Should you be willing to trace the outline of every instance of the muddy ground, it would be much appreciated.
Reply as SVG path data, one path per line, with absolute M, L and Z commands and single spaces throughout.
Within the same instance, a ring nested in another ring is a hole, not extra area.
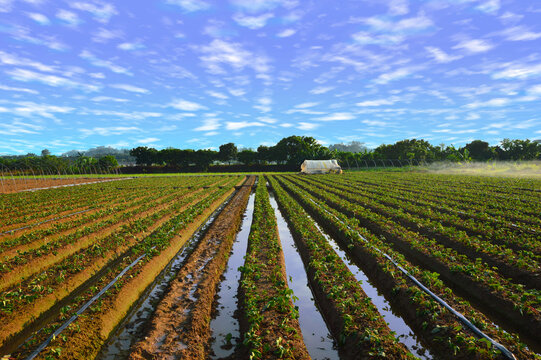
M 255 177 L 249 177 L 244 185 L 235 195 L 215 220 L 197 247 L 191 255 L 187 263 L 179 272 L 176 279 L 171 283 L 169 290 L 160 303 L 141 340 L 133 346 L 129 359 L 207 359 L 209 353 L 210 323 L 217 286 L 225 269 L 235 236 L 241 223 Z

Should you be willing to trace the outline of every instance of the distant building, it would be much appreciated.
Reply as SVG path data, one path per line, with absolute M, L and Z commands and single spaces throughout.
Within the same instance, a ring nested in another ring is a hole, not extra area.
M 301 165 L 301 173 L 308 174 L 315 174 L 336 173 L 342 173 L 342 169 L 336 160 L 305 160 Z

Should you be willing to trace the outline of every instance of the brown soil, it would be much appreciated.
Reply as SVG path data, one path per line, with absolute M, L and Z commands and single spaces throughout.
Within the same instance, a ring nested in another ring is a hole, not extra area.
M 94 178 L 76 178 L 56 179 L 52 178 L 30 179 L 14 179 L 4 178 L 0 186 L 0 193 L 14 193 L 26 190 L 47 188 L 66 185 L 81 184 L 111 181 L 112 179 Z M 121 180 L 119 179 L 114 179 L 115 180 Z
M 1 253 L 3 261 L 6 261 L 19 253 L 38 248 L 43 245 L 54 241 L 60 238 L 77 232 L 82 227 L 87 227 L 95 225 L 108 220 L 120 214 L 129 212 L 147 203 L 142 199 L 151 198 L 154 194 L 146 192 L 137 197 L 130 200 L 126 203 L 123 199 L 115 199 L 114 202 L 105 202 L 89 212 L 83 213 L 77 216 L 66 218 L 66 220 L 72 221 L 84 216 L 90 216 L 97 212 L 106 208 L 110 209 L 116 206 L 125 206 L 125 208 L 95 219 L 89 219 L 88 222 L 81 224 L 74 228 L 63 230 L 52 235 L 46 236 L 28 243 L 14 246 L 2 252 Z M 172 203 L 170 202 L 163 204 L 164 200 L 172 195 L 170 192 L 159 197 L 149 200 L 159 205 L 151 210 L 160 209 Z M 8 235 L 4 237 L 8 239 L 18 237 L 28 232 L 24 231 L 15 235 Z M 47 223 L 31 229 L 34 230 L 47 227 L 56 223 Z M 190 193 L 178 194 L 182 197 L 190 196 L 197 193 L 202 190 L 198 190 Z M 89 236 L 96 238 L 101 238 L 96 235 L 110 227 L 108 226 L 105 228 Z M 138 215 L 129 220 L 140 218 Z M 1 241 L 6 241 L 3 237 Z
M 110 261 L 124 252 L 134 244 L 140 241 L 171 218 L 176 213 L 172 213 L 161 218 L 145 231 L 138 234 L 123 246 L 116 249 L 100 259 L 94 259 L 89 266 L 79 273 L 70 277 L 60 286 L 53 284 L 45 284 L 45 286 L 50 286 L 56 290 L 48 295 L 30 304 L 26 307 L 6 316 L 1 316 L 3 325 L 0 329 L 0 345 L 4 345 L 8 338 L 22 330 L 25 325 L 33 319 L 37 318 L 54 304 L 70 294 L 82 284 L 110 262 Z M 207 194 L 195 199 L 178 210 L 178 214 L 203 199 Z M 191 196 L 196 193 L 200 192 L 200 190 L 186 195 Z
M 150 324 L 149 329 L 144 339 L 134 345 L 129 359 L 161 359 L 171 357 L 180 357 L 184 359 L 206 359 L 209 353 L 208 344 L 210 337 L 210 322 L 217 285 L 227 264 L 227 260 L 236 234 L 240 225 L 242 218 L 255 177 L 248 178 L 245 186 L 241 188 L 215 220 L 198 246 L 190 256 L 188 262 L 180 271 L 171 285 L 169 290 L 158 306 Z
M 340 245 L 355 262 L 366 273 L 370 279 L 385 296 L 388 301 L 393 305 L 393 309 L 399 309 L 399 313 L 421 339 L 423 343 L 437 353 L 439 358 L 443 359 L 474 358 L 470 353 L 465 356 L 461 353 L 454 355 L 446 344 L 438 339 L 443 334 L 431 332 L 431 327 L 426 326 L 427 315 L 421 306 L 412 301 L 411 290 L 407 288 L 413 284 L 410 280 L 402 284 L 395 279 L 396 275 L 381 270 L 382 264 L 387 260 L 379 259 L 365 249 L 362 243 L 353 242 L 349 236 L 341 231 L 335 223 L 328 221 L 303 205 L 305 209 Z M 453 329 L 458 326 L 464 331 L 474 336 L 451 312 L 443 311 L 435 318 L 430 318 L 428 323 Z M 463 314 L 472 314 L 468 303 L 464 303 L 462 299 L 442 293 L 432 289 L 452 307 Z M 514 348 L 512 343 L 507 342 L 505 338 L 490 330 L 488 335 L 506 346 L 522 359 L 535 358 L 529 350 L 522 348 Z M 478 312 L 475 317 L 481 322 L 491 323 L 491 321 Z M 301 205 L 303 201 L 299 196 L 288 191 Z M 456 330 L 450 330 L 446 335 L 450 337 Z
M 198 228 L 210 215 L 234 190 L 230 190 L 214 202 L 190 224 L 171 240 L 171 245 L 142 266 L 137 266 L 128 272 L 124 278 L 125 285 L 118 291 L 111 289 L 111 296 L 101 301 L 101 311 L 97 314 L 83 314 L 76 323 L 64 332 L 70 342 L 62 345 L 62 354 L 57 358 L 68 359 L 91 359 L 95 357 L 110 334 L 126 315 L 133 304 L 160 273 L 163 269 L 185 244 Z M 43 352 L 38 358 L 43 359 L 47 352 Z M 110 278 L 115 277 L 113 273 Z

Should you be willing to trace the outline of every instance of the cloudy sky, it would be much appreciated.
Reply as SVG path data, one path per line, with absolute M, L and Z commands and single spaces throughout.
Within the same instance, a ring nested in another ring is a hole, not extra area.
M 147 0 L 143 1 L 61 0 L 0 0 L 0 153 L 22 154 L 48 148 L 54 153 L 103 145 L 126 148 L 141 146 L 189 148 L 216 148 L 225 142 L 234 142 L 240 147 L 256 147 L 261 144 L 271 145 L 287 135 L 309 135 L 326 144 L 358 140 L 371 147 L 408 138 L 422 138 L 434 143 L 461 145 L 478 138 L 496 145 L 502 138 L 541 139 L 541 1 L 511 0 Z

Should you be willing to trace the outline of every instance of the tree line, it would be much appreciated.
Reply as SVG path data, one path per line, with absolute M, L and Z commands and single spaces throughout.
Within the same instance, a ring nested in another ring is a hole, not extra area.
M 145 147 L 139 147 L 132 149 L 129 154 L 136 158 L 136 164 L 145 166 L 160 165 L 175 167 L 195 166 L 205 169 L 214 162 L 230 163 L 240 163 L 245 165 L 264 164 L 283 164 L 299 166 L 305 159 L 323 160 L 328 159 L 337 159 L 344 163 L 375 160 L 390 160 L 445 161 L 459 162 L 464 161 L 510 160 L 541 160 L 541 141 L 503 139 L 498 145 L 490 146 L 488 142 L 480 140 L 475 140 L 458 149 L 452 145 L 447 146 L 443 144 L 435 146 L 424 140 L 411 139 L 399 141 L 393 144 L 383 144 L 372 150 L 367 149 L 362 143 L 354 142 L 347 144 L 334 144 L 326 147 L 317 142 L 316 138 L 301 136 L 289 136 L 281 140 L 274 146 L 259 146 L 256 150 L 250 149 L 239 150 L 234 143 L 224 144 L 219 147 L 219 151 L 166 148 L 162 150 Z
M 398 160 L 406 163 L 415 161 L 448 161 L 455 162 L 501 160 L 541 160 L 541 141 L 503 139 L 498 145 L 490 146 L 488 142 L 476 139 L 462 147 L 448 146 L 442 144 L 435 146 L 422 139 L 410 139 L 399 141 L 393 144 L 383 144 L 371 150 L 362 143 L 353 141 L 347 144 L 335 144 L 325 147 L 312 137 L 300 136 L 290 136 L 282 139 L 274 146 L 260 146 L 256 149 L 238 149 L 234 142 L 221 145 L 218 151 L 207 149 L 202 150 L 167 148 L 159 150 L 149 147 L 137 147 L 130 150 L 119 150 L 111 148 L 101 147 L 84 152 L 72 151 L 59 156 L 51 155 L 47 149 L 43 150 L 40 157 L 34 153 L 21 156 L 0 156 L 0 170 L 21 171 L 48 171 L 58 173 L 84 173 L 109 172 L 119 166 L 119 159 L 125 164 L 135 161 L 136 165 L 149 167 L 153 166 L 205 171 L 214 163 L 227 164 L 259 165 L 278 164 L 294 167 L 298 166 L 306 159 L 322 160 L 329 159 L 338 159 L 342 165 L 354 166 L 360 163 L 381 160 Z

